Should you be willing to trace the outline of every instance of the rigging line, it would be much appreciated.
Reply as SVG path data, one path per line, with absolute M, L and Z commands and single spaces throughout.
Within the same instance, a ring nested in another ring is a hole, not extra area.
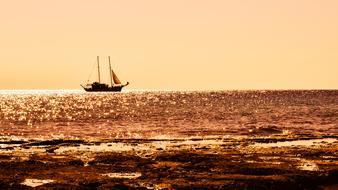
M 94 62 L 92 66 L 91 72 L 87 80 L 87 84 L 88 83 L 93 73 L 95 66 L 96 62 Z

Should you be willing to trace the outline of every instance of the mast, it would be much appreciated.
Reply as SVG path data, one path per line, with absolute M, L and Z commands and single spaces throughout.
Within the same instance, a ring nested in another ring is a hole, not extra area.
M 110 76 L 111 86 L 113 86 L 112 75 L 112 70 L 111 65 L 110 56 L 108 56 L 109 62 L 109 68 Z
M 99 60 L 99 56 L 97 56 L 98 70 L 98 74 L 99 84 L 100 82 L 100 69 Z

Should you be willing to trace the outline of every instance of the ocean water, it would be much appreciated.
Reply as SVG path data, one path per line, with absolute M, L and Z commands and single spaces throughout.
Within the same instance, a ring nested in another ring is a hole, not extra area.
M 238 136 L 248 137 L 301 134 L 338 134 L 338 90 L 298 90 L 276 91 L 127 91 L 119 93 L 88 93 L 81 91 L 0 91 L 0 138 L 8 138 L 13 139 L 17 138 L 40 139 L 62 138 L 73 139 L 118 139 L 141 138 L 149 139 L 164 138 L 225 137 Z

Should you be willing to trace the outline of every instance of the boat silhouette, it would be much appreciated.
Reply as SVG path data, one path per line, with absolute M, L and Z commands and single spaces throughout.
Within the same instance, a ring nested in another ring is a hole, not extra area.
M 110 86 L 109 84 L 101 83 L 100 70 L 99 56 L 97 56 L 97 60 L 98 78 L 98 82 L 89 83 L 85 85 L 81 85 L 85 91 L 90 92 L 119 92 L 121 91 L 123 87 L 127 86 L 129 83 L 128 81 L 126 84 L 122 84 L 121 82 L 115 73 L 112 69 L 110 60 L 110 56 L 108 56 L 109 63 L 110 79 Z

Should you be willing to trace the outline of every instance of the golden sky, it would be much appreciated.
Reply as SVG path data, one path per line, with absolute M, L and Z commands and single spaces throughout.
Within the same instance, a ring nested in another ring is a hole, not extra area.
M 122 81 L 131 83 L 126 89 L 221 89 L 225 90 L 234 89 L 338 89 L 338 0 L 187 0 L 56 0 L 0 0 L 0 89 L 80 89 L 79 84 L 85 83 L 91 71 L 97 55 L 102 56 L 102 66 L 107 68 L 107 55 L 111 56 L 114 70 Z M 103 68 L 102 72 L 109 72 Z M 103 76 L 107 82 L 107 76 Z

